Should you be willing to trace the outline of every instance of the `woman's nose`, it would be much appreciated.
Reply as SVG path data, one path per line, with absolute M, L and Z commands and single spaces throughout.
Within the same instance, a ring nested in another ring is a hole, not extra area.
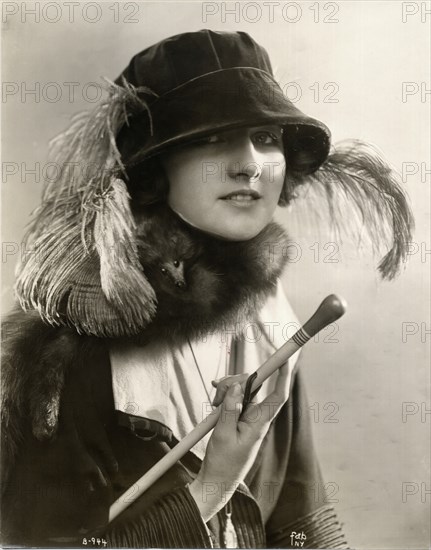
M 257 151 L 253 141 L 249 138 L 242 138 L 240 139 L 232 140 L 229 145 L 229 150 L 227 153 L 229 157 L 227 165 L 227 173 L 230 178 L 236 179 L 242 176 L 248 180 L 255 180 L 259 179 L 262 172 L 262 166 L 263 162 L 262 155 Z

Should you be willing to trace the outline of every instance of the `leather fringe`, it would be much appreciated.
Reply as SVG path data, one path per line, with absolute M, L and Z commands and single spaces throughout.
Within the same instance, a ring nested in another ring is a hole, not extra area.
M 182 487 L 166 495 L 145 514 L 134 514 L 133 518 L 128 519 L 120 517 L 103 536 L 108 542 L 108 546 L 114 548 L 213 548 L 211 536 L 200 514 L 196 504 L 187 488 Z
M 334 508 L 330 505 L 326 505 L 311 513 L 282 528 L 268 536 L 268 545 L 272 548 L 293 548 L 297 547 L 292 542 L 291 533 L 299 534 L 303 533 L 306 538 L 300 541 L 304 543 L 300 548 L 319 549 L 339 549 L 344 550 L 349 548 Z

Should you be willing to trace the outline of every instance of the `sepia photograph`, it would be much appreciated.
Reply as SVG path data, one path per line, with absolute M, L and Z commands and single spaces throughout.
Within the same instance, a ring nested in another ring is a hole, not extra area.
M 388 550 L 428 550 L 431 543 L 430 224 L 431 2 L 391 0 L 287 1 L 41 1 L 2 1 L 1 202 L 1 548 L 282 548 Z

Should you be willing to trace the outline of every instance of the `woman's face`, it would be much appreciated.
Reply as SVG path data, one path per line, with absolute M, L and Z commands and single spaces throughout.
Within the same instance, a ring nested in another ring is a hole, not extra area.
M 281 127 L 271 125 L 258 127 L 235 129 L 212 135 L 168 152 L 162 158 L 162 164 L 169 182 L 168 205 L 190 224 L 204 231 L 228 240 L 247 240 L 257 235 L 271 220 L 277 205 L 284 182 L 285 168 Z

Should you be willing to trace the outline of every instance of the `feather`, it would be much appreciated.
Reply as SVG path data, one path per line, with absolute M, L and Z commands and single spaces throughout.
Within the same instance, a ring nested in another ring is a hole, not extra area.
M 56 431 L 61 393 L 68 374 L 78 364 L 91 371 L 95 364 L 93 359 L 99 350 L 108 350 L 110 339 L 90 336 L 92 331 L 105 332 L 110 337 L 118 337 L 121 327 L 118 312 L 108 307 L 106 294 L 110 296 L 112 280 L 99 280 L 100 263 L 109 259 L 116 264 L 125 252 L 115 251 L 112 258 L 106 258 L 93 247 L 88 249 L 85 261 L 79 256 L 82 250 L 75 243 L 82 243 L 80 227 L 71 227 L 63 234 L 64 246 L 58 246 L 58 226 L 53 226 L 51 237 L 44 235 L 44 251 L 47 255 L 40 263 L 38 280 L 28 282 L 28 293 L 38 299 L 43 311 L 59 311 L 58 315 L 46 319 L 37 311 L 23 311 L 18 308 L 3 322 L 2 393 L 2 418 L 3 488 L 26 434 L 32 433 L 39 441 L 49 437 Z M 287 262 L 287 236 L 282 227 L 271 222 L 255 238 L 245 241 L 224 241 L 203 233 L 190 226 L 164 204 L 145 208 L 138 223 L 136 244 L 140 263 L 145 269 L 158 301 L 157 311 L 150 323 L 138 335 L 120 337 L 120 341 L 144 345 L 150 341 L 166 345 L 184 345 L 189 339 L 206 338 L 210 332 L 227 330 L 242 334 L 270 294 L 275 291 L 278 278 Z M 116 238 L 103 225 L 104 217 L 96 223 L 101 248 L 111 247 Z M 139 304 L 133 300 L 128 310 L 139 316 Z M 28 261 L 31 267 L 37 256 L 33 254 Z M 86 292 L 86 300 L 81 299 L 81 292 Z M 119 264 L 117 277 L 123 272 Z M 70 323 L 74 328 L 61 327 Z M 184 284 L 177 286 L 178 278 Z M 120 286 L 114 285 L 114 293 Z M 42 302 L 40 296 L 48 301 Z
M 75 117 L 69 129 L 52 141 L 50 154 L 61 169 L 58 180 L 50 182 L 44 190 L 41 205 L 37 210 L 25 238 L 26 250 L 31 249 L 32 253 L 26 254 L 18 265 L 15 292 L 23 309 L 37 309 L 44 320 L 53 325 L 73 326 L 81 333 L 105 337 L 135 334 L 149 323 L 156 310 L 155 294 L 139 263 L 136 245 L 135 226 L 129 203 L 129 197 L 125 183 L 119 176 L 125 171 L 114 139 L 133 112 L 150 109 L 137 92 L 151 93 L 145 88 L 135 88 L 125 82 L 123 88 L 109 82 L 108 98 L 91 112 L 81 113 Z M 80 175 L 71 177 L 69 166 L 80 167 Z
M 401 264 L 406 258 L 414 224 L 412 214 L 404 191 L 398 181 L 397 174 L 383 159 L 376 148 L 359 140 L 346 140 L 335 146 L 325 163 L 314 173 L 303 178 L 292 178 L 290 185 L 290 193 L 306 196 L 307 204 L 311 204 L 318 216 L 322 214 L 326 202 L 327 208 L 326 213 L 338 236 L 342 232 L 362 238 L 365 234 L 369 238 L 373 252 L 378 254 L 384 246 L 389 249 L 379 264 L 378 268 L 383 278 L 393 279 L 398 272 Z

